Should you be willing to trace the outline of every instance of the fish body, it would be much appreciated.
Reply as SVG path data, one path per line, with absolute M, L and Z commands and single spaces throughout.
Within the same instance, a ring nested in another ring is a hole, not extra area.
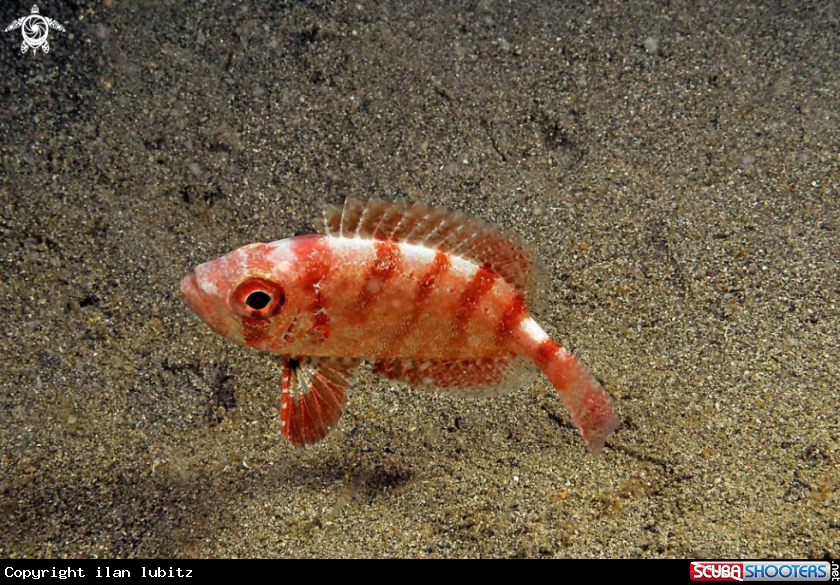
M 608 434 L 619 424 L 608 395 L 587 369 L 543 331 L 527 309 L 535 294 L 536 269 L 525 249 L 485 223 L 448 210 L 401 202 L 347 200 L 343 207 L 329 207 L 321 217 L 322 233 L 296 237 L 265 244 L 250 244 L 200 266 L 182 280 L 181 291 L 191 309 L 220 334 L 240 344 L 282 355 L 284 366 L 281 403 L 282 433 L 295 445 L 313 444 L 325 436 L 341 416 L 353 375 L 362 359 L 371 360 L 375 374 L 411 384 L 476 395 L 498 392 L 515 386 L 531 362 L 544 372 L 558 390 L 591 451 L 600 451 Z

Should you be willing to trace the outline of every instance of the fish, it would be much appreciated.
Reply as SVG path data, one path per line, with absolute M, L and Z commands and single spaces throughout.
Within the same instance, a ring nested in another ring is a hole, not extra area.
M 197 267 L 179 282 L 187 306 L 218 334 L 238 344 L 279 355 L 283 365 L 279 414 L 282 435 L 296 446 L 310 446 L 322 440 L 337 423 L 347 404 L 349 390 L 362 362 L 369 362 L 375 375 L 412 385 L 470 396 L 492 395 L 521 386 L 529 371 L 542 371 L 556 389 L 590 452 L 600 453 L 607 437 L 620 423 L 608 393 L 584 365 L 545 332 L 532 315 L 540 287 L 538 264 L 523 245 L 487 222 L 444 208 L 406 201 L 362 200 L 347 198 L 342 205 L 327 206 L 316 221 L 318 232 L 267 243 L 251 243 Z

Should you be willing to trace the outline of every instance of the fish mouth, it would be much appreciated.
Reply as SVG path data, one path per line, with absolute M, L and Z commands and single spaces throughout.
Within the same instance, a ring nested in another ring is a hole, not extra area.
M 182 295 L 190 309 L 196 314 L 200 314 L 198 309 L 201 292 L 196 279 L 195 273 L 190 273 L 182 278 L 180 282 L 180 290 Z
M 192 311 L 196 315 L 216 332 L 224 337 L 229 337 L 230 325 L 226 319 L 223 310 L 217 307 L 214 297 L 207 292 L 199 283 L 198 276 L 194 272 L 183 277 L 180 282 L 180 289 L 185 302 Z

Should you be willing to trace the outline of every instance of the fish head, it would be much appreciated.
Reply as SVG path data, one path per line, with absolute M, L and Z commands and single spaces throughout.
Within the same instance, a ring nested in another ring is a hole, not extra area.
M 293 321 L 296 311 L 289 298 L 287 289 L 294 276 L 291 263 L 284 261 L 283 254 L 278 252 L 278 243 L 271 244 L 256 243 L 247 245 L 209 262 L 200 265 L 191 273 L 183 277 L 180 284 L 181 292 L 188 306 L 195 313 L 217 333 L 236 343 L 267 350 L 278 350 L 277 346 Z

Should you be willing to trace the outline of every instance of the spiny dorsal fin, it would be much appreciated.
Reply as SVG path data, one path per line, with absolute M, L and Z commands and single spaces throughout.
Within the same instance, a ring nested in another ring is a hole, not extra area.
M 532 309 L 536 298 L 538 276 L 535 261 L 523 245 L 486 222 L 445 208 L 398 200 L 392 202 L 374 199 L 365 202 L 349 198 L 340 206 L 328 206 L 316 223 L 319 233 L 333 237 L 385 240 L 422 245 L 441 250 L 461 257 L 493 271 L 506 281 L 518 293 L 524 295 Z

